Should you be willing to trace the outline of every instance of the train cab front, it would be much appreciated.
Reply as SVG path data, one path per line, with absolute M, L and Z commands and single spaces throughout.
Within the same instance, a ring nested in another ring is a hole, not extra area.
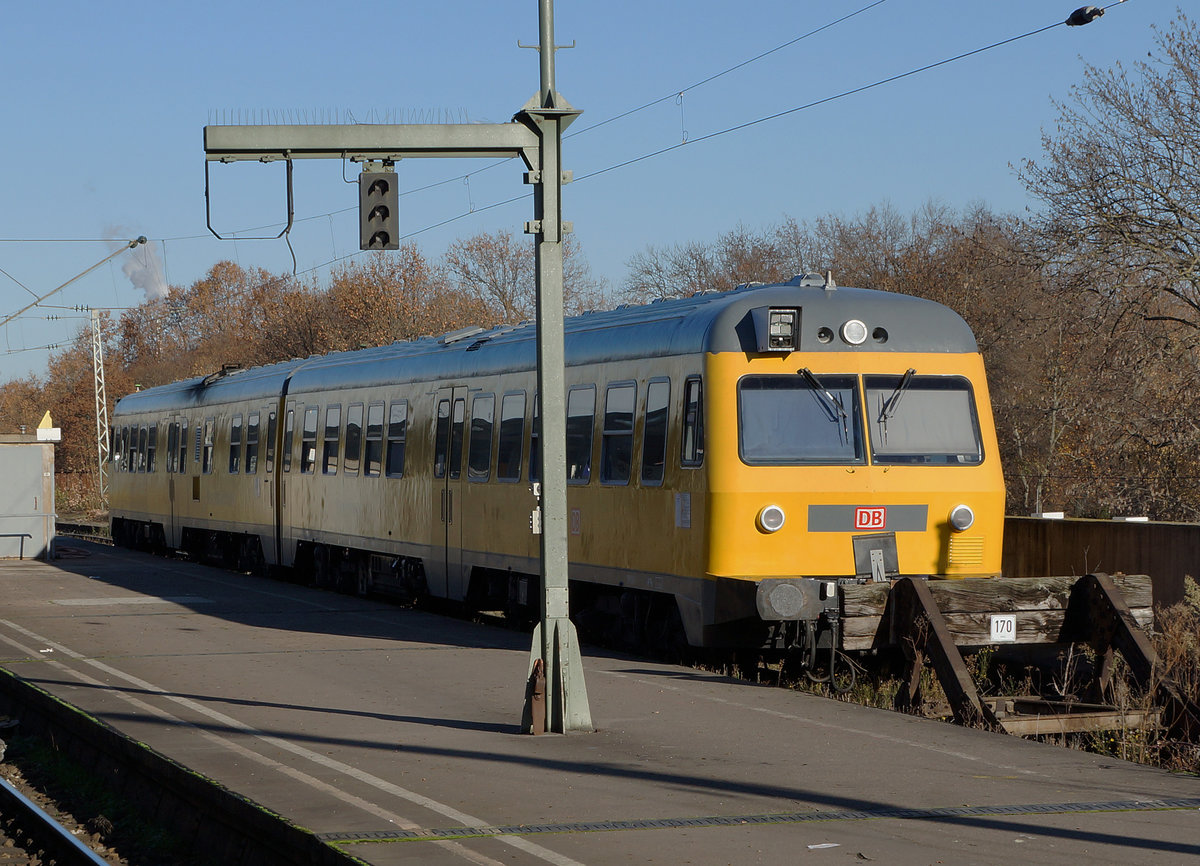
M 969 335 L 949 345 L 927 339 L 928 325 L 913 319 L 918 314 L 941 316 L 964 331 L 962 320 L 946 308 L 915 299 L 869 293 L 861 315 L 847 303 L 806 305 L 796 319 L 814 317 L 789 351 L 762 351 L 771 341 L 757 341 L 758 351 L 709 355 L 709 373 L 710 573 L 716 582 L 717 618 L 711 633 L 714 643 L 737 643 L 751 637 L 766 649 L 814 649 L 819 641 L 836 644 L 841 584 L 870 582 L 887 583 L 900 577 L 957 578 L 999 575 L 1005 494 L 982 359 Z

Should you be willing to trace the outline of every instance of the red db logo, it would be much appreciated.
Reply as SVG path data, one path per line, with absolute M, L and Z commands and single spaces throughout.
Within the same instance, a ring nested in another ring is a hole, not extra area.
M 886 507 L 877 506 L 873 507 L 856 507 L 854 514 L 854 529 L 859 530 L 883 530 L 886 525 Z

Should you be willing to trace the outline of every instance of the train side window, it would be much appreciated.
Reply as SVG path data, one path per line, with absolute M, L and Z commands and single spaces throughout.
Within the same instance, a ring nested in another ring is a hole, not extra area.
M 663 483 L 666 457 L 670 392 L 670 380 L 652 380 L 648 385 L 646 397 L 642 446 L 641 483 L 646 486 L 657 486 Z
M 404 400 L 391 403 L 387 432 L 385 473 L 389 477 L 401 477 L 404 473 L 408 403 Z
M 341 429 L 341 405 L 332 405 L 327 407 L 323 441 L 322 464 L 322 474 L 332 475 L 337 473 L 339 456 Z
M 234 415 L 231 420 L 229 443 L 228 470 L 230 474 L 236 474 L 240 471 L 242 436 L 243 417 L 240 413 Z
M 300 470 L 302 474 L 313 474 L 316 461 L 316 445 L 319 407 L 306 407 L 303 419 L 300 464 Z
M 258 463 L 260 428 L 261 418 L 260 413 L 250 413 L 247 417 L 245 459 L 245 474 L 256 474 Z
M 474 397 L 472 401 L 470 431 L 468 447 L 468 478 L 477 481 L 486 481 L 490 477 L 492 437 L 494 422 L 495 398 L 493 394 L 481 394 Z
M 636 404 L 636 384 L 631 383 L 609 385 L 606 392 L 601 444 L 601 455 L 600 480 L 602 484 L 627 484 L 630 478 L 633 453 L 633 421 Z
M 434 478 L 445 478 L 449 446 L 450 414 L 450 402 L 448 398 L 438 401 L 435 431 Z
M 345 435 L 345 449 L 343 463 L 344 471 L 349 474 L 357 475 L 359 471 L 362 442 L 363 404 L 358 403 L 348 406 Z
M 179 424 L 176 422 L 168 423 L 166 469 L 169 475 L 177 472 Z
M 573 387 L 568 393 L 567 407 L 566 438 L 567 483 L 586 484 L 590 480 L 596 392 L 595 385 Z
M 147 427 L 141 426 L 138 432 L 137 455 L 137 471 L 144 473 L 146 468 Z
M 464 440 L 465 412 L 465 398 L 456 398 L 454 401 L 449 450 L 449 473 L 451 479 L 458 479 L 461 475 L 461 469 Z
M 277 428 L 277 413 L 273 410 L 268 413 L 268 417 L 266 435 L 265 460 L 265 470 L 268 474 L 272 472 L 274 468 Z
M 295 409 L 290 407 L 286 409 L 282 445 L 281 468 L 284 473 L 290 473 L 292 462 L 294 432 L 295 430 Z
M 376 477 L 380 475 L 382 464 L 384 403 L 373 403 L 368 406 L 367 410 L 364 465 L 364 474 L 369 477 Z
M 177 470 L 181 474 L 186 472 L 189 427 L 186 417 L 180 420 L 179 429 L 180 429 L 179 442 L 179 448 Z
M 508 393 L 502 398 L 501 414 L 497 452 L 497 478 L 501 481 L 519 481 L 521 474 L 521 462 L 523 442 L 525 407 L 525 393 Z
M 203 429 L 203 446 L 200 455 L 202 474 L 211 474 L 213 470 L 215 418 L 205 418 Z M 197 432 L 198 445 L 200 441 L 201 431 L 198 427 Z
M 702 465 L 704 453 L 702 386 L 700 378 L 693 377 L 686 380 L 684 384 L 683 413 L 683 429 L 681 453 L 681 465 L 693 467 Z
M 131 443 L 130 427 L 122 427 L 122 441 L 121 445 L 122 467 L 123 471 L 128 472 L 133 471 L 132 460 L 133 449 Z
M 156 460 L 158 429 L 158 424 L 151 424 L 148 429 L 148 433 L 146 455 L 146 472 L 154 472 L 156 469 Z

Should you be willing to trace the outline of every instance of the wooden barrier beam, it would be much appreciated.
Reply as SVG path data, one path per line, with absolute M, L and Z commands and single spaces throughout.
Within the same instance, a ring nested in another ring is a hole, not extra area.
M 1015 643 L 1032 644 L 1069 642 L 1064 630 L 1073 588 L 1080 578 L 1076 576 L 1039 578 L 989 578 L 924 581 L 936 606 L 943 616 L 953 643 L 959 646 L 991 646 L 991 615 L 1014 614 L 1016 623 Z M 894 624 L 884 619 L 891 583 L 842 586 L 842 649 L 847 650 L 880 649 L 894 645 Z M 1113 575 L 1110 580 L 1124 600 L 1138 630 L 1151 626 L 1153 619 L 1150 577 L 1143 575 Z

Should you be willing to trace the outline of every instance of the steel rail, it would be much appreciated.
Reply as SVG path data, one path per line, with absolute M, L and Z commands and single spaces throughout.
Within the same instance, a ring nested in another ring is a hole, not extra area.
M 57 864 L 95 864 L 99 866 L 107 866 L 107 862 L 79 840 L 72 832 L 25 796 L 6 779 L 0 778 L 0 813 L 13 817 L 18 825 L 36 844 L 53 853 Z

